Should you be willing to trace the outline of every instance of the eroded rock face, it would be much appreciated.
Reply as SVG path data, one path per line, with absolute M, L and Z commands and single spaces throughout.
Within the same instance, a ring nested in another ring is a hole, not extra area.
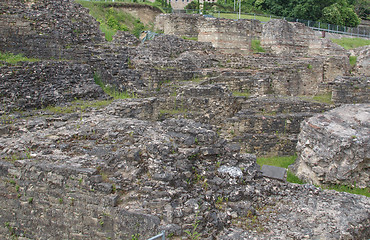
M 310 118 L 302 123 L 297 145 L 298 157 L 293 169 L 297 176 L 306 181 L 316 184 L 341 184 L 360 187 L 369 187 L 370 181 L 369 177 L 370 145 L 370 104 L 359 104 L 357 105 L 345 105 L 327 112 Z

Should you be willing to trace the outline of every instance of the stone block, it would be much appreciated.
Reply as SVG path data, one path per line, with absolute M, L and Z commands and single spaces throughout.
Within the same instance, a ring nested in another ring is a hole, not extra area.
M 286 176 L 287 170 L 284 168 L 273 166 L 267 165 L 263 165 L 261 169 L 262 173 L 262 176 L 270 178 L 275 179 L 282 181 L 284 181 L 286 180 Z

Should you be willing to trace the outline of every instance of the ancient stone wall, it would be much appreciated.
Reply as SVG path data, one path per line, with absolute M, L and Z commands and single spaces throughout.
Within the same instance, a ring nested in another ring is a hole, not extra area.
M 199 22 L 205 19 L 202 15 L 192 14 L 161 14 L 156 17 L 155 24 L 155 28 L 162 31 L 166 34 L 173 35 L 191 37 L 198 37 L 199 29 Z
M 173 34 L 179 36 L 198 37 L 198 41 L 205 42 L 211 42 L 215 48 L 224 50 L 226 52 L 242 53 L 247 55 L 253 53 L 251 49 L 251 40 L 260 40 L 263 48 L 267 51 L 274 54 L 284 56 L 288 55 L 301 56 L 347 56 L 350 54 L 345 49 L 327 39 L 322 39 L 316 36 L 313 30 L 300 23 L 291 23 L 284 20 L 272 20 L 265 24 L 261 24 L 258 20 L 241 19 L 237 20 L 213 18 L 205 18 L 198 15 L 180 14 L 161 14 L 156 19 L 155 25 L 157 29 L 164 31 L 165 34 Z
M 103 91 L 94 81 L 93 74 L 93 70 L 91 66 L 84 64 L 75 63 L 67 61 L 42 61 L 38 62 L 24 62 L 19 65 L 14 66 L 10 64 L 0 67 L 0 95 L 2 99 L 0 104 L 2 113 L 14 110 L 21 110 L 39 108 L 72 101 L 76 99 L 92 100 L 107 97 Z
M 222 126 L 222 135 L 231 141 L 240 144 L 243 150 L 252 153 L 260 155 L 293 155 L 296 150 L 297 137 L 300 131 L 300 123 L 306 118 L 311 116 L 315 113 L 325 111 L 333 107 L 323 104 L 300 100 L 299 98 L 285 97 L 259 97 L 261 98 L 240 99 L 240 109 L 230 118 L 225 120 Z
M 111 5 L 107 5 L 107 7 L 112 7 L 120 11 L 126 12 L 130 14 L 140 20 L 143 24 L 148 25 L 154 23 L 156 16 L 162 13 L 162 11 L 158 8 L 150 5 L 134 3 L 124 3 L 116 2 Z
M 32 158 L 11 163 L 0 161 L 0 188 L 2 193 L 0 199 L 0 236 L 19 236 L 31 239 L 99 239 L 105 238 L 120 239 L 130 239 L 134 235 L 148 238 L 154 234 L 158 233 L 159 218 L 122 209 L 116 207 L 119 203 L 119 198 L 112 184 L 102 179 L 102 175 L 96 169 L 46 162 L 36 162 Z
M 353 71 L 356 75 L 368 77 L 370 76 L 370 46 L 365 46 L 361 47 L 351 50 L 353 56 L 357 57 L 355 66 L 354 67 Z
M 297 176 L 306 181 L 316 184 L 340 184 L 361 187 L 359 188 L 369 187 L 369 167 L 368 163 L 369 159 L 369 125 L 370 113 L 368 104 L 356 104 L 354 105 L 346 105 L 332 110 L 326 113 L 316 115 L 303 122 L 301 128 L 301 133 L 299 134 L 297 148 L 298 154 L 298 158 L 294 165 L 293 169 Z
M 254 40 L 259 39 L 262 31 L 262 26 L 261 21 L 244 19 L 240 20 L 235 20 L 212 18 L 207 18 L 200 22 L 199 23 L 199 30 L 198 41 L 205 42 L 211 42 L 214 47 L 226 52 L 236 52 L 246 54 L 250 54 L 254 51 L 251 50 L 251 41 Z
M 278 20 L 272 20 L 263 25 L 263 29 L 261 39 L 261 45 L 269 51 L 278 55 L 296 55 L 301 56 L 324 55 L 330 55 L 349 56 L 348 52 L 343 48 L 327 39 L 318 38 L 315 34 L 313 30 L 300 23 L 292 23 L 280 19 Z
M 369 91 L 370 77 L 337 77 L 333 82 L 329 83 L 332 89 L 332 101 L 336 103 L 344 103 L 348 104 L 359 103 L 370 103 L 370 89 Z
M 339 56 L 327 57 L 298 58 L 294 57 L 248 56 L 242 56 L 228 56 L 227 60 L 219 59 L 219 66 L 225 68 L 221 70 L 212 72 L 208 80 L 209 83 L 222 83 L 227 85 L 231 91 L 235 91 L 248 92 L 253 95 L 275 94 L 292 96 L 307 95 L 312 95 L 326 93 L 331 91 L 331 89 L 327 89 L 321 84 L 331 82 L 338 76 L 347 74 L 350 70 L 350 66 L 347 58 Z
M 88 15 L 88 10 L 73 2 L 73 0 L 60 0 L 56 1 L 52 0 L 32 1 L 25 2 L 21 1 L 8 0 L 0 4 L 0 32 L 2 33 L 0 37 L 0 51 L 18 53 L 22 53 L 30 57 L 35 57 L 47 59 L 73 58 L 77 58 L 74 51 L 68 50 L 77 45 L 92 43 L 98 43 L 104 41 L 103 35 L 98 28 L 97 21 Z

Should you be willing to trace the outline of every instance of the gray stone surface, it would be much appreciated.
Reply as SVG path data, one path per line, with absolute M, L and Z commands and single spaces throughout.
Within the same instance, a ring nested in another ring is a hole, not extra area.
M 275 179 L 282 181 L 284 181 L 286 180 L 286 176 L 287 170 L 284 168 L 274 166 L 264 165 L 263 165 L 261 169 L 262 175 L 262 176 Z
M 239 178 L 243 176 L 243 173 L 240 168 L 234 167 L 229 167 L 224 165 L 222 166 L 218 169 L 219 174 L 220 173 L 223 174 L 227 174 L 231 176 L 233 178 Z
M 297 148 L 298 154 L 298 158 L 294 165 L 293 169 L 297 176 L 306 181 L 316 184 L 341 184 L 360 187 L 369 187 L 370 181 L 369 151 L 370 147 L 370 132 L 369 128 L 370 124 L 370 104 L 356 104 L 354 105 L 345 105 L 325 113 L 316 115 L 303 122 L 301 128 L 301 133 L 299 134 Z

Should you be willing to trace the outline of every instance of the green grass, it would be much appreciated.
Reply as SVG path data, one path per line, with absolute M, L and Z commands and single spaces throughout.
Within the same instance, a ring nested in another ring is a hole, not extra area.
M 90 9 L 90 15 L 94 17 L 100 24 L 100 28 L 103 33 L 105 33 L 105 37 L 107 41 L 111 41 L 113 37 L 118 30 L 125 31 L 129 31 L 137 37 L 140 35 L 143 30 L 153 30 L 153 25 L 145 26 L 139 19 L 128 13 L 120 10 L 113 6 L 121 4 L 119 2 L 115 3 L 109 2 L 97 2 L 83 1 L 79 0 L 78 2 L 84 7 Z
M 264 165 L 270 165 L 284 168 L 288 168 L 288 166 L 294 163 L 297 157 L 295 154 L 294 156 L 274 157 L 263 157 L 257 158 L 257 165 L 258 163 L 261 167 Z M 331 189 L 340 192 L 346 192 L 354 194 L 364 195 L 365 196 L 370 197 L 370 189 L 368 188 L 359 188 L 342 185 L 333 185 L 329 186 L 317 186 L 326 189 Z M 287 181 L 293 183 L 304 184 L 304 181 L 301 180 L 296 176 L 288 170 L 287 175 Z
M 243 19 L 255 19 L 263 22 L 267 22 L 271 20 L 269 19 L 271 18 L 262 16 L 257 16 L 245 14 L 241 14 L 240 18 Z M 236 13 L 221 13 L 219 14 L 220 18 L 233 19 L 238 19 L 238 14 Z M 218 14 L 216 13 L 213 15 L 216 17 L 218 17 Z
M 162 109 L 159 111 L 161 115 L 169 114 L 172 115 L 180 114 L 188 112 L 187 111 L 187 109 L 169 109 L 171 110 L 166 109 Z
M 258 163 L 261 167 L 264 165 L 270 165 L 284 168 L 288 168 L 288 166 L 294 163 L 297 157 L 295 154 L 294 156 L 274 157 L 263 157 L 257 158 L 257 165 Z M 293 183 L 303 184 L 304 182 L 288 170 L 287 175 L 287 181 Z
M 349 49 L 351 49 L 363 46 L 370 45 L 370 40 L 362 38 L 342 38 L 340 39 L 332 39 L 333 42 L 343 47 L 348 50 Z
M 79 111 L 84 111 L 88 108 L 92 107 L 98 109 L 106 106 L 110 104 L 113 100 L 93 101 L 87 101 L 78 100 L 71 102 L 71 105 L 67 106 L 49 106 L 45 108 L 48 111 L 58 114 L 64 114 L 73 113 Z
M 189 40 L 198 41 L 198 37 L 191 37 L 183 36 L 181 37 L 185 40 Z
M 252 49 L 254 53 L 265 52 L 265 48 L 264 50 L 260 45 L 260 40 L 255 39 L 251 41 L 251 49 Z
M 311 98 L 313 99 L 313 100 L 321 103 L 332 104 L 333 104 L 332 99 L 332 94 L 331 92 L 326 94 L 317 95 Z
M 352 187 L 344 185 L 331 185 L 329 186 L 320 186 L 324 189 L 329 189 L 334 190 L 340 192 L 346 192 L 354 194 L 363 195 L 369 197 L 370 197 L 370 188 L 362 188 Z
M 350 56 L 349 59 L 350 65 L 353 66 L 356 64 L 357 60 L 357 56 Z
M 332 97 L 332 93 L 330 92 L 325 94 L 320 94 L 310 97 L 312 96 L 298 96 L 301 98 L 306 101 L 312 101 L 322 103 L 329 104 L 333 104 Z
M 238 97 L 244 97 L 249 98 L 251 94 L 247 91 L 243 92 L 237 91 L 233 91 L 232 94 L 233 96 Z
M 19 62 L 23 62 L 21 61 L 28 62 L 33 62 L 40 61 L 39 59 L 31 58 L 29 58 L 25 57 L 21 54 L 14 55 L 13 53 L 4 53 L 0 52 L 0 61 L 4 61 L 14 65 L 18 63 Z

